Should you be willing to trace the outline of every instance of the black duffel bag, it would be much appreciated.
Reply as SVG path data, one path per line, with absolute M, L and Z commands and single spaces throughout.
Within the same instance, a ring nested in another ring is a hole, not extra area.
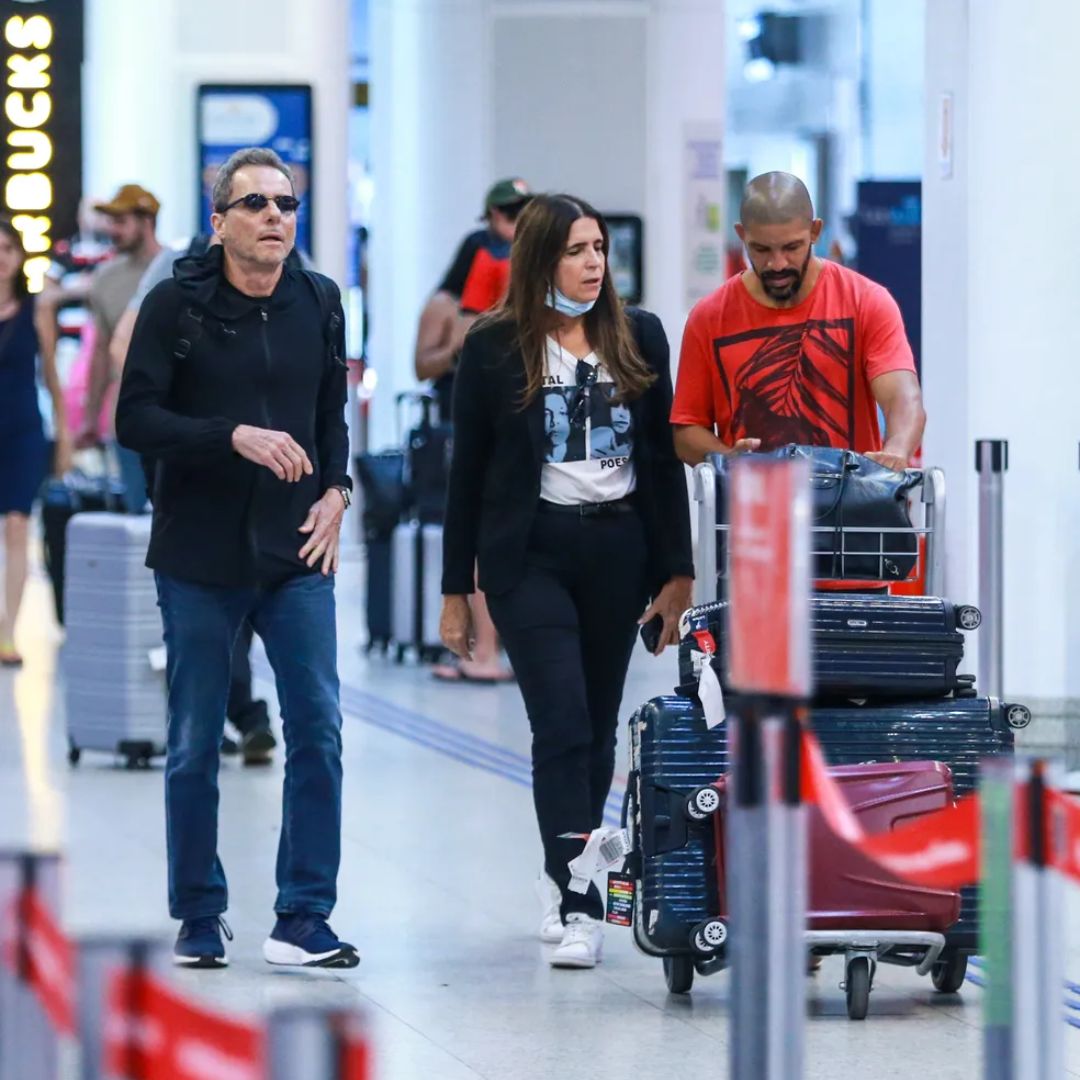
M 922 481 L 917 471 L 896 472 L 850 450 L 789 444 L 775 450 L 746 456 L 776 459 L 806 459 L 810 464 L 813 505 L 812 535 L 813 573 L 819 579 L 904 581 L 913 570 L 918 558 L 918 536 L 913 532 L 907 501 L 908 493 Z

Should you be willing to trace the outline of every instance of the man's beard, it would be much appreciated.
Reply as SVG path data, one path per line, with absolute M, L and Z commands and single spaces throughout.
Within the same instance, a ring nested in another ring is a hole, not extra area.
M 803 284 L 812 254 L 812 248 L 809 250 L 802 266 L 798 271 L 789 270 L 778 273 L 772 272 L 766 272 L 758 274 L 765 292 L 771 299 L 782 302 L 790 300 L 797 295 Z

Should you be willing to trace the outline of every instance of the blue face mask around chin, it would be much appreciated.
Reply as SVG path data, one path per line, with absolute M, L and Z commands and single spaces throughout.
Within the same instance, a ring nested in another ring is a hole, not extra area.
M 586 301 L 574 301 L 561 292 L 557 287 L 553 286 L 546 298 L 546 304 L 561 314 L 568 317 L 577 317 L 585 315 L 595 306 L 596 300 Z

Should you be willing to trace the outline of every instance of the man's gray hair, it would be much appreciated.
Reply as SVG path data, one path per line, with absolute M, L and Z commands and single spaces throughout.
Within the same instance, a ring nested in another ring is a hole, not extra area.
M 212 203 L 215 211 L 222 212 L 232 198 L 232 184 L 235 173 L 242 168 L 249 166 L 267 166 L 277 169 L 288 179 L 295 195 L 295 181 L 290 169 L 275 151 L 268 148 L 250 147 L 235 151 L 221 166 L 216 176 L 212 191 Z

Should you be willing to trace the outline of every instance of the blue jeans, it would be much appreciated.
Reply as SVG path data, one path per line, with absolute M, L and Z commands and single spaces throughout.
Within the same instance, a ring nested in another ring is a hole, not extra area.
M 265 645 L 276 679 L 286 747 L 282 826 L 277 859 L 277 913 L 309 912 L 326 918 L 334 907 L 340 854 L 342 770 L 339 683 L 337 674 L 334 579 L 317 573 L 300 575 L 271 590 L 198 585 L 159 573 L 155 575 L 167 650 L 168 721 L 165 781 L 170 915 L 180 920 L 220 914 L 227 910 L 227 879 L 217 851 L 219 749 L 225 723 L 233 647 L 243 622 L 249 619 Z

